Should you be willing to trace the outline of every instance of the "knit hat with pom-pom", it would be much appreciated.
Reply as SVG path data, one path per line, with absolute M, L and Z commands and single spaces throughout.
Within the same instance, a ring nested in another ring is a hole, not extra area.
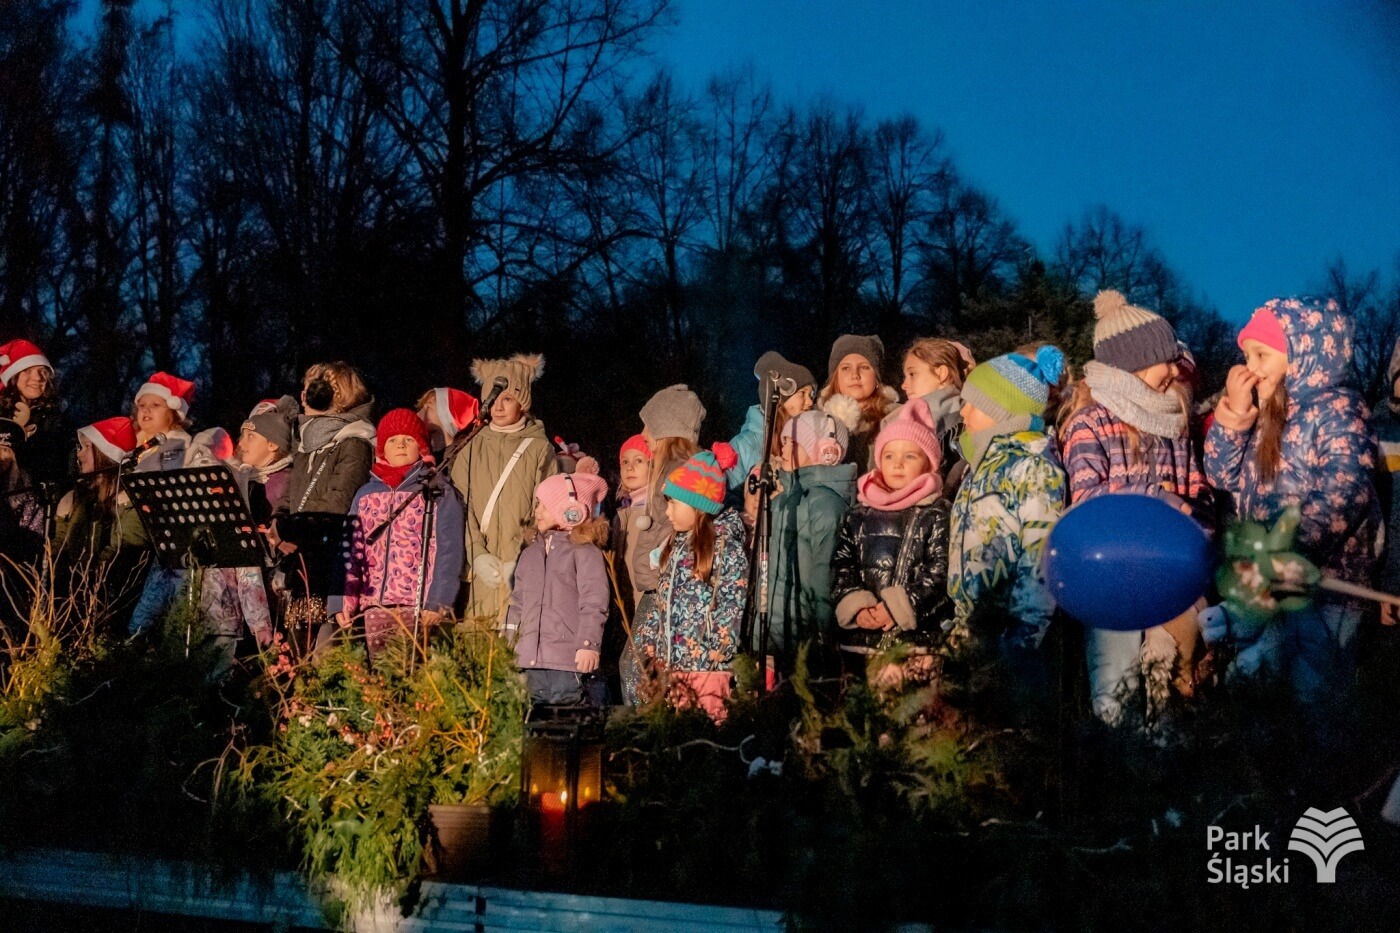
M 535 495 L 558 526 L 567 529 L 571 529 L 592 517 L 609 490 L 607 484 L 598 474 L 599 466 L 595 458 L 585 455 L 579 458 L 574 472 L 556 474 L 540 482 L 535 489 Z
M 655 393 L 640 410 L 640 418 L 654 441 L 670 437 L 686 438 L 693 443 L 698 441 L 699 429 L 706 415 L 706 410 L 696 394 L 684 384 L 675 384 Z
M 1179 354 L 1176 337 L 1170 324 L 1159 315 L 1147 309 L 1131 305 L 1123 294 L 1115 290 L 1102 290 L 1094 298 L 1095 327 L 1094 334 L 1094 355 L 1098 362 L 1128 372 L 1135 372 L 1175 360 Z
M 711 450 L 698 452 L 669 475 L 662 493 L 668 498 L 685 503 L 698 510 L 715 516 L 722 510 L 727 487 L 725 472 L 738 462 L 737 454 L 729 444 L 721 442 L 714 445 Z
M 1015 353 L 996 357 L 974 368 L 966 380 L 961 393 L 962 402 L 973 406 L 998 422 L 1007 421 L 1018 414 L 1042 418 L 1048 401 L 1050 386 L 1056 384 L 1064 373 L 1065 361 L 1063 353 L 1052 344 L 1037 349 L 1034 359 Z

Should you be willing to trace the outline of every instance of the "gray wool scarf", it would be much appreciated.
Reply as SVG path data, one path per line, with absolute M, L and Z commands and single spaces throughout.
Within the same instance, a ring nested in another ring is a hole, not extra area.
M 1134 374 L 1092 360 L 1085 365 L 1085 381 L 1095 399 L 1117 418 L 1137 429 L 1162 438 L 1173 439 L 1182 437 L 1186 433 L 1188 413 L 1181 397 L 1175 391 L 1156 392 Z

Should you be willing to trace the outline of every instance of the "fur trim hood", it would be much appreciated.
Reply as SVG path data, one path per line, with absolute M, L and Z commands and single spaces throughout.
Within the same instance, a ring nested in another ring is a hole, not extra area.
M 848 396 L 824 389 L 818 401 L 818 407 L 838 420 L 852 433 L 864 433 L 873 429 L 899 405 L 898 394 L 892 386 L 882 385 L 877 389 L 882 401 L 880 417 L 874 420 L 865 420 L 861 403 Z

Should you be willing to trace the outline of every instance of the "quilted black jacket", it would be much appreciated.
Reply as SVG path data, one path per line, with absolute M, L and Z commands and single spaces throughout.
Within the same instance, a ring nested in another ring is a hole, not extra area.
M 840 644 L 858 649 L 877 649 L 888 635 L 929 648 L 942 638 L 941 622 L 952 615 L 947 592 L 948 550 L 950 503 L 942 497 L 931 502 L 899 511 L 883 511 L 859 504 L 847 513 L 832 560 L 833 592 Z M 862 609 L 884 603 L 897 627 L 890 633 L 858 628 L 854 619 Z

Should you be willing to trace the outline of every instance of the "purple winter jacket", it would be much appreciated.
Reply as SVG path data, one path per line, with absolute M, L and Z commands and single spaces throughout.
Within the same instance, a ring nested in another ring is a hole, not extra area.
M 543 532 L 521 553 L 516 567 L 515 582 L 506 619 L 506 636 L 514 638 L 518 664 L 522 668 L 575 671 L 575 653 L 581 649 L 599 650 L 610 605 L 610 587 L 603 554 L 598 546 L 577 540 L 564 530 Z

